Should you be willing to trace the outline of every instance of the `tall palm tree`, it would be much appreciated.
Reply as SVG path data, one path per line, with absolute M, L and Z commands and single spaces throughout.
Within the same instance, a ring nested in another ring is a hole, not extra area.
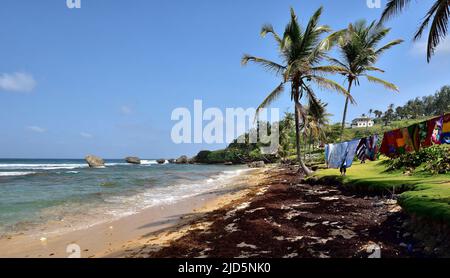
M 386 88 L 398 92 L 398 88 L 393 84 L 368 74 L 371 71 L 385 72 L 375 66 L 380 55 L 390 48 L 403 42 L 403 40 L 398 39 L 390 42 L 378 48 L 378 45 L 382 39 L 386 37 L 390 31 L 390 29 L 377 25 L 375 21 L 368 25 L 365 20 L 360 20 L 353 24 L 350 24 L 346 31 L 342 35 L 339 40 L 339 51 L 342 57 L 342 61 L 331 57 L 329 60 L 338 66 L 342 73 L 346 78 L 348 85 L 348 91 L 350 95 L 353 84 L 358 86 L 360 77 L 364 77 L 370 82 L 381 84 Z M 347 112 L 350 98 L 348 96 L 345 102 L 341 130 L 341 140 L 344 131 Z
M 333 46 L 341 32 L 336 32 L 329 35 L 325 38 L 322 38 L 323 35 L 331 32 L 329 26 L 319 25 L 319 20 L 323 9 L 321 6 L 311 17 L 305 29 L 299 25 L 296 14 L 292 8 L 290 21 L 285 28 L 283 36 L 279 36 L 271 25 L 263 25 L 261 33 L 263 37 L 268 34 L 272 34 L 278 46 L 278 50 L 283 62 L 277 63 L 266 59 L 248 55 L 244 55 L 242 59 L 242 64 L 245 65 L 249 62 L 253 62 L 261 65 L 266 69 L 274 72 L 282 77 L 282 81 L 265 99 L 260 105 L 257 110 L 258 111 L 268 106 L 278 98 L 280 97 L 286 84 L 290 84 L 290 93 L 291 99 L 294 103 L 297 158 L 303 172 L 308 176 L 313 173 L 304 163 L 301 156 L 300 141 L 300 120 L 305 121 L 307 120 L 306 114 L 301 101 L 304 96 L 308 98 L 315 99 L 315 94 L 311 86 L 313 84 L 321 88 L 332 89 L 345 95 L 349 95 L 347 91 L 337 83 L 324 77 L 323 73 L 335 73 L 337 66 L 331 65 L 322 66 L 318 64 L 325 58 L 326 52 Z
M 425 16 L 414 36 L 414 40 L 417 40 L 421 38 L 423 33 L 431 21 L 431 24 L 427 42 L 427 61 L 430 62 L 431 58 L 440 42 L 446 37 L 448 30 L 448 24 L 450 13 L 450 0 L 434 0 L 433 4 Z M 405 9 L 412 0 L 389 0 L 381 16 L 380 23 L 382 23 Z

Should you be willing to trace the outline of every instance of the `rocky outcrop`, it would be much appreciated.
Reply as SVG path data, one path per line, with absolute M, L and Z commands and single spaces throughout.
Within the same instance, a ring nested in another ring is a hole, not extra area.
M 184 156 L 181 156 L 177 159 L 176 159 L 175 163 L 178 164 L 186 164 L 190 161 L 189 160 L 187 156 L 183 155 Z
M 88 164 L 90 168 L 95 168 L 104 167 L 105 165 L 104 160 L 102 158 L 92 155 L 87 155 L 85 159 Z
M 248 164 L 248 167 L 253 168 L 261 168 L 265 167 L 265 165 L 264 161 L 254 161 L 256 162 L 252 162 Z
M 157 162 L 159 164 L 165 164 L 166 162 L 166 160 L 164 159 L 158 159 Z
M 141 164 L 141 162 L 140 158 L 136 157 L 126 157 L 125 159 L 127 163 L 134 164 Z

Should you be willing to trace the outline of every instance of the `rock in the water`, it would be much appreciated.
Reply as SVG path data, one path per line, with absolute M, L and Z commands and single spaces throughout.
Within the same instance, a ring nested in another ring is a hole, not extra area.
M 224 165 L 228 166 L 232 166 L 234 164 L 231 162 L 225 162 Z
M 172 164 L 176 162 L 176 160 L 174 159 L 169 159 L 168 162 Z
M 164 159 L 158 159 L 157 162 L 159 164 L 165 164 L 166 160 Z
M 180 164 L 187 164 L 188 162 L 189 161 L 187 156 L 183 155 L 184 156 L 181 156 L 177 159 L 176 159 L 175 163 Z
M 104 161 L 104 160 L 99 157 L 92 155 L 88 155 L 85 159 L 89 166 L 89 167 L 94 168 L 103 167 L 105 166 Z
M 247 165 L 251 168 L 261 168 L 265 167 L 265 165 L 264 161 L 255 161 L 257 162 L 252 162 Z
M 125 158 L 126 162 L 132 164 L 141 164 L 141 162 L 140 158 L 136 157 L 129 157 Z

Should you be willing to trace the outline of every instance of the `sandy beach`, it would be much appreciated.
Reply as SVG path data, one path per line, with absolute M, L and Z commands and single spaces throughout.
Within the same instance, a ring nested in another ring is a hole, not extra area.
M 261 184 L 233 201 L 192 221 L 181 229 L 170 231 L 139 242 L 135 245 L 129 245 L 125 252 L 119 253 L 121 257 L 142 258 L 354 258 L 383 257 L 423 257 L 422 244 L 414 240 L 411 234 L 405 227 L 408 218 L 394 200 L 373 196 L 355 195 L 342 191 L 334 185 L 311 185 L 305 184 L 295 168 L 279 166 L 265 172 Z M 171 239 L 167 244 L 158 244 L 161 238 Z
M 188 224 L 202 217 L 207 213 L 215 210 L 243 197 L 259 185 L 259 181 L 263 179 L 264 174 L 262 170 L 255 170 L 241 175 L 229 181 L 232 185 L 223 190 L 217 190 L 184 199 L 173 204 L 168 204 L 152 207 L 135 214 L 75 231 L 63 233 L 37 233 L 29 234 L 25 233 L 6 237 L 0 239 L 0 257 L 53 258 L 63 258 L 77 255 L 72 253 L 73 244 L 79 245 L 80 257 L 85 258 L 108 257 L 118 257 L 125 256 L 130 252 L 126 250 L 132 250 L 142 245 L 151 243 L 156 246 L 164 246 L 169 242 L 180 237 L 192 229 L 196 230 L 197 226 Z
M 294 166 L 277 165 L 245 172 L 229 181 L 232 185 L 223 190 L 216 190 L 180 201 L 174 204 L 152 207 L 138 213 L 118 219 L 68 233 L 49 235 L 38 234 L 14 236 L 0 239 L 0 253 L 2 257 L 60 258 L 72 255 L 67 248 L 73 244 L 79 245 L 80 257 L 85 258 L 284 258 L 344 258 L 393 257 L 423 257 L 423 243 L 415 240 L 405 224 L 410 220 L 395 200 L 378 196 L 357 195 L 353 192 L 346 192 L 335 185 L 307 184 Z

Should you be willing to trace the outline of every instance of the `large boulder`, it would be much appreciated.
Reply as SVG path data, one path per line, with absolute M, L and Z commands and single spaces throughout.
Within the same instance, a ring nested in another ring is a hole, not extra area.
M 140 158 L 136 157 L 126 157 L 125 159 L 127 163 L 134 164 L 141 164 L 141 162 Z
M 187 164 L 189 161 L 188 157 L 184 155 L 182 156 L 181 156 L 177 159 L 176 159 L 175 163 L 180 164 Z
M 159 164 L 165 164 L 166 162 L 166 160 L 164 159 L 158 159 L 157 162 Z
M 169 159 L 168 162 L 172 164 L 176 162 L 176 160 L 174 159 Z
M 253 168 L 261 168 L 265 167 L 265 165 L 264 161 L 254 161 L 256 162 L 252 162 L 248 164 L 248 167 Z
M 193 158 L 189 158 L 188 160 L 188 164 L 195 164 L 196 162 L 196 160 L 194 156 Z
M 89 166 L 89 167 L 94 168 L 104 167 L 105 165 L 104 160 L 102 158 L 92 155 L 87 155 L 85 159 Z

